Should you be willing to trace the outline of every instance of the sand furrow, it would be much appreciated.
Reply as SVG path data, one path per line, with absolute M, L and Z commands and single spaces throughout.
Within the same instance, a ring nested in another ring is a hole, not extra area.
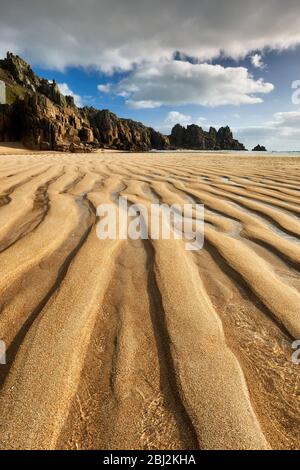
M 194 448 L 198 446 L 192 428 L 172 381 L 172 370 L 169 363 L 168 344 L 161 328 L 161 313 L 152 271 L 153 257 L 150 245 L 137 241 L 123 244 L 115 261 L 115 268 L 107 289 L 96 323 L 78 391 L 73 401 L 69 416 L 62 432 L 58 447 L 77 448 L 139 448 L 150 449 L 163 448 L 167 449 Z M 136 295 L 132 296 L 134 290 Z
M 8 445 L 7 439 L 10 435 L 10 443 L 15 448 L 35 449 L 40 448 L 54 448 L 69 410 L 70 402 L 76 391 L 84 359 L 102 296 L 111 273 L 114 253 L 120 243 L 103 244 L 104 253 L 99 247 L 94 234 L 81 249 L 54 299 L 46 305 L 38 322 L 34 323 L 25 338 L 0 396 L 1 407 L 5 416 L 10 416 L 9 421 L 2 421 L 0 431 L 2 448 Z M 22 360 L 26 350 L 26 363 Z M 94 282 L 102 278 L 102 283 Z M 77 285 L 82 285 L 79 291 Z M 68 303 L 68 308 L 66 308 L 66 298 Z M 43 348 L 47 342 L 47 349 Z
M 17 239 L 24 232 L 28 231 L 28 227 L 35 226 L 38 224 L 40 213 L 38 201 L 40 193 L 44 190 L 44 193 L 46 193 L 48 186 L 61 175 L 61 169 L 54 167 L 33 180 L 26 183 L 16 189 L 10 197 L 10 203 L 1 208 L 0 213 L 0 240 L 1 244 L 0 249 L 3 250 Z
M 171 349 L 184 401 L 195 428 L 202 447 L 213 449 L 247 448 L 258 449 L 267 448 L 268 444 L 264 436 L 251 405 L 248 392 L 243 373 L 237 360 L 228 347 L 224 335 L 222 325 L 209 299 L 193 263 L 186 254 L 179 241 L 175 241 L 162 248 L 159 243 L 155 243 L 156 256 L 155 261 L 155 266 L 158 284 L 162 293 L 163 303 L 166 316 L 166 320 L 171 342 Z M 172 279 L 172 289 L 170 289 L 170 279 Z M 186 347 L 193 344 L 192 348 Z

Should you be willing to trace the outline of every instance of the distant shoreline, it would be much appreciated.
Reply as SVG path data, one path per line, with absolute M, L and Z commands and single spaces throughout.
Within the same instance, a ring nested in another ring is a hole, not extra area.
M 195 150 L 191 149 L 163 150 L 159 150 L 153 149 L 148 151 L 140 152 L 129 151 L 114 149 L 105 148 L 101 149 L 97 149 L 89 155 L 98 154 L 125 154 L 129 155 L 140 154 L 170 154 L 174 155 L 179 154 L 183 155 L 188 154 L 194 155 L 196 154 L 212 156 L 228 155 L 232 156 L 241 157 L 269 158 L 274 157 L 295 158 L 300 157 L 300 151 L 275 151 L 259 152 L 247 151 L 225 150 Z M 53 150 L 48 151 L 44 150 L 34 150 L 26 148 L 21 142 L 0 142 L 0 156 L 11 155 L 19 155 L 37 154 L 44 155 L 64 153 L 70 154 L 70 152 L 61 152 Z

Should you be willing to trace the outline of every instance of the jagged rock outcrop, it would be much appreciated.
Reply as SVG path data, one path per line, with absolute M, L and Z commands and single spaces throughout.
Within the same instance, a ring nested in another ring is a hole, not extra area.
M 89 144 L 93 144 L 94 140 L 93 133 L 89 126 L 89 122 L 85 119 L 77 109 L 69 106 L 61 107 L 54 104 L 50 99 L 43 95 L 38 94 L 27 97 L 18 103 L 19 127 L 23 144 L 32 149 L 53 150 L 90 150 Z
M 153 129 L 145 126 L 138 122 L 128 119 L 119 118 L 108 110 L 97 110 L 93 108 L 83 108 L 83 113 L 87 118 L 93 131 L 95 137 L 99 143 L 105 147 L 109 147 L 119 149 L 133 151 L 147 151 L 153 148 L 160 149 L 168 148 L 169 144 L 169 139 Z
M 257 146 L 252 149 L 252 151 L 257 152 L 266 152 L 267 150 L 265 146 L 262 146 L 258 144 Z
M 6 58 L 0 61 L 0 68 L 8 73 L 15 82 L 17 84 L 27 90 L 27 93 L 32 94 L 40 93 L 50 99 L 53 103 L 63 107 L 68 106 L 74 106 L 74 102 L 72 97 L 66 97 L 60 93 L 58 86 L 55 81 L 56 80 L 51 81 L 38 77 L 33 71 L 28 63 L 27 63 L 21 58 L 13 54 L 8 52 Z
M 237 140 L 233 138 L 233 134 L 228 126 L 224 127 L 222 127 L 218 130 L 217 135 L 217 144 L 220 148 L 222 150 L 245 150 L 245 149 L 244 145 Z
M 22 59 L 8 52 L 6 59 L 0 61 L 1 78 L 6 83 L 8 100 L 8 104 L 0 105 L 0 141 L 7 141 L 11 140 L 22 141 L 29 149 L 73 151 L 90 151 L 95 144 L 93 132 L 85 115 L 75 106 L 73 98 L 61 94 L 55 81 L 50 82 L 36 76 L 29 65 Z
M 133 120 L 120 118 L 108 110 L 99 110 L 89 107 L 77 108 L 72 97 L 63 95 L 54 80 L 50 82 L 37 76 L 26 62 L 17 56 L 7 52 L 7 57 L 0 61 L 0 80 L 4 81 L 6 85 L 7 104 L 0 105 L 0 141 L 19 140 L 32 149 L 70 151 L 90 151 L 94 148 L 105 147 L 130 151 L 148 151 L 152 149 L 157 149 L 161 150 L 173 148 L 213 150 L 226 149 L 243 150 L 244 146 L 234 139 L 229 128 L 222 128 L 217 131 L 212 127 L 207 133 L 200 127 L 196 125 L 191 125 L 184 128 L 178 124 L 173 128 L 171 136 L 166 136 L 153 129 Z
M 234 139 L 231 131 L 229 127 L 222 127 L 217 131 L 215 128 L 211 127 L 208 132 L 203 130 L 200 126 L 194 124 L 188 125 L 186 128 L 177 123 L 173 128 L 171 133 L 170 140 L 171 145 L 177 148 L 199 150 L 245 150 L 244 145 Z
M 8 51 L 6 58 L 0 61 L 0 69 L 7 71 L 16 83 L 27 88 L 33 92 L 37 91 L 40 83 L 40 79 L 34 73 L 31 68 L 29 64 L 19 57 L 9 52 Z

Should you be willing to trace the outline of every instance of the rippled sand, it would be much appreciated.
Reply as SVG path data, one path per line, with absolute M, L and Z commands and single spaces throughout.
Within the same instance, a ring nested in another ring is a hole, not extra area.
M 293 339 L 300 339 L 300 187 L 300 160 L 296 158 L 254 157 L 229 155 L 100 153 L 85 155 L 31 153 L 0 156 L 0 309 L 0 338 L 7 343 L 7 366 L 0 365 L 0 444 L 2 448 L 139 449 L 231 449 L 300 448 L 300 406 L 299 391 L 300 366 L 291 362 Z M 186 251 L 182 240 L 99 240 L 96 235 L 96 208 L 100 203 L 115 202 L 118 195 L 126 196 L 130 202 L 143 202 L 146 206 L 157 199 L 168 204 L 193 201 L 205 204 L 205 246 L 200 252 Z

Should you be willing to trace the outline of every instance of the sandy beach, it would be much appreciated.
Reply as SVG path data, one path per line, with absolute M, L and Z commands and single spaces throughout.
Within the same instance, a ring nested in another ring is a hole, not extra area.
M 116 153 L 66 154 L 7 150 L 0 147 L 0 290 L 1 294 L 0 337 L 7 345 L 7 365 L 0 365 L 0 445 L 5 449 L 300 449 L 300 405 L 299 394 L 300 366 L 292 363 L 292 342 L 300 337 L 300 158 L 222 154 L 171 153 L 143 154 Z M 147 206 L 156 200 L 169 205 L 191 201 L 205 204 L 205 242 L 202 251 L 186 251 L 183 240 L 99 240 L 96 234 L 97 206 L 103 203 L 116 203 L 117 196 L 126 196 L 131 203 L 141 202 Z

